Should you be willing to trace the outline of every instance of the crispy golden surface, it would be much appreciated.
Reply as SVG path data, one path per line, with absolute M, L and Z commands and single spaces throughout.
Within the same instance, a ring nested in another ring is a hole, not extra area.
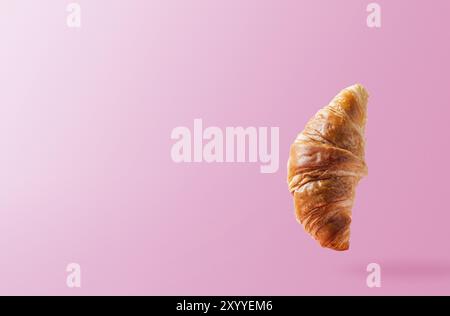
M 343 90 L 331 101 L 329 105 L 318 111 L 316 115 L 308 122 L 305 128 L 297 137 L 291 147 L 290 156 L 288 163 L 288 179 L 289 189 L 294 198 L 296 218 L 304 227 L 306 231 L 324 247 L 336 250 L 347 250 L 349 246 L 350 234 L 351 212 L 355 195 L 355 189 L 360 179 L 367 174 L 367 169 L 364 159 L 364 149 L 365 145 L 364 134 L 367 112 L 367 103 L 368 95 L 363 86 L 357 84 Z

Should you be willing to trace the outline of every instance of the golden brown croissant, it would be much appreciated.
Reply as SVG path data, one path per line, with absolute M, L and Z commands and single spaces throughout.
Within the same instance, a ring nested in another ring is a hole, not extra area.
M 364 134 L 366 119 L 368 94 L 362 85 L 356 84 L 343 90 L 331 101 L 329 105 L 320 110 L 316 114 L 307 124 L 305 128 L 297 137 L 291 148 L 288 164 L 288 180 L 289 190 L 293 194 L 297 221 L 302 223 L 306 231 L 314 237 L 322 246 L 336 250 L 345 250 L 349 249 L 351 211 L 355 195 L 355 189 L 360 179 L 367 174 L 367 167 L 364 160 L 364 149 L 365 145 Z

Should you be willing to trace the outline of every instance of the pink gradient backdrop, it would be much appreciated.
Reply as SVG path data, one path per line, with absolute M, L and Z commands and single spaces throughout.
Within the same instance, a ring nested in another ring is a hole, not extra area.
M 445 197 L 450 195 L 449 179 L 450 45 L 448 40 L 450 1 L 379 0 L 383 11 L 381 30 L 366 27 L 366 0 L 216 0 L 127 0 L 78 0 L 82 8 L 82 29 L 66 28 L 65 0 L 1 0 L 0 11 L 0 294 L 145 294 L 196 295 L 409 294 L 450 294 L 449 209 Z M 342 88 L 359 81 L 370 91 L 367 154 L 370 175 L 359 184 L 353 218 L 351 250 L 343 254 L 319 248 L 294 220 L 292 200 L 285 182 L 288 147 L 308 119 Z M 193 118 L 202 118 L 205 126 L 280 126 L 280 169 L 276 174 L 262 175 L 257 164 L 175 164 L 170 160 L 171 130 L 179 125 L 192 126 Z M 82 289 L 67 289 L 65 267 L 70 261 L 82 264 Z M 366 265 L 374 261 L 382 266 L 382 288 L 370 290 L 366 285 Z

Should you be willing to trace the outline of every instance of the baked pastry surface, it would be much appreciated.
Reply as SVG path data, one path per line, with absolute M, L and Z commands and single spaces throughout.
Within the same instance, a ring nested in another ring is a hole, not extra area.
M 367 175 L 367 167 L 364 160 L 365 142 L 364 136 L 367 114 L 367 107 L 368 93 L 362 85 L 356 84 L 343 90 L 326 106 L 317 112 L 315 116 L 310 120 L 291 146 L 288 164 L 288 182 L 289 190 L 293 194 L 296 218 L 310 235 L 319 242 L 321 246 L 340 251 L 349 249 L 351 216 L 356 187 L 361 178 Z

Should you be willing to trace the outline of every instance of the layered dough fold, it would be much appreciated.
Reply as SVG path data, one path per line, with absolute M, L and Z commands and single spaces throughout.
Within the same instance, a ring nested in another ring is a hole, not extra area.
M 367 106 L 368 94 L 362 85 L 356 84 L 343 90 L 326 106 L 317 112 L 292 144 L 288 164 L 288 181 L 289 189 L 294 198 L 296 219 L 304 226 L 306 231 L 324 247 L 336 250 L 345 250 L 349 249 L 351 215 L 355 194 L 355 190 L 359 180 L 367 174 L 367 167 L 364 160 L 365 141 L 364 136 L 367 114 Z

